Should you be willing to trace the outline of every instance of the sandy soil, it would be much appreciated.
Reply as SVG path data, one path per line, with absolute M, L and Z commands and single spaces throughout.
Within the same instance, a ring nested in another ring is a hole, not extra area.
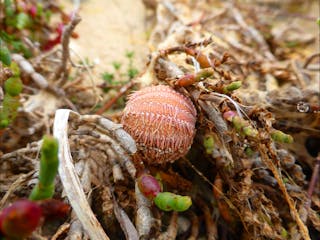
M 72 42 L 71 46 L 76 52 L 92 61 L 98 63 L 95 69 L 97 78 L 104 71 L 112 70 L 112 62 L 117 61 L 126 64 L 127 60 L 124 55 L 128 51 L 135 51 L 134 66 L 141 70 L 145 64 L 147 58 L 148 50 L 146 43 L 145 16 L 145 8 L 143 4 L 140 0 L 108 0 L 106 1 L 96 0 L 81 1 L 80 12 L 82 20 L 75 30 L 81 36 Z M 72 9 L 72 4 L 65 2 L 68 9 Z

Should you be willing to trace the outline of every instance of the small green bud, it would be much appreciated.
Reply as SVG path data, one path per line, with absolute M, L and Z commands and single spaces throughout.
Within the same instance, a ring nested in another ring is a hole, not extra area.
M 242 131 L 244 134 L 245 135 L 250 137 L 254 137 L 253 138 L 257 136 L 258 135 L 258 131 L 252 127 L 250 126 L 245 126 L 247 127 L 243 127 Z
M 284 143 L 293 143 L 293 137 L 291 135 L 283 133 L 283 132 L 279 130 L 275 130 L 271 132 L 271 137 L 275 142 Z
M 244 128 L 244 122 L 242 121 L 244 121 L 241 117 L 237 116 L 235 116 L 232 118 L 232 122 L 235 128 L 238 132 L 240 131 L 243 126 Z
M 9 119 L 1 119 L 0 122 L 0 129 L 2 129 L 6 128 L 9 124 Z M 0 116 L 1 118 L 1 114 Z
M 175 203 L 175 197 L 176 195 L 172 193 L 168 192 L 161 192 L 154 198 L 154 202 L 156 206 L 160 209 L 164 211 L 169 211 L 173 210 L 173 207 Z
M 128 51 L 126 52 L 126 56 L 128 59 L 132 59 L 134 56 L 134 52 L 132 51 Z
M 23 88 L 23 85 L 21 79 L 16 77 L 12 77 L 5 81 L 4 88 L 6 92 L 7 93 L 11 96 L 18 96 L 21 92 Z
M 0 119 L 7 119 L 9 122 L 9 124 L 14 120 L 17 114 L 17 111 L 20 105 L 19 98 L 20 97 L 14 97 L 6 93 L 4 96 L 4 98 L 2 104 L 2 108 L 0 112 Z
M 282 228 L 281 233 L 282 238 L 287 239 L 288 237 L 288 233 L 286 229 L 284 228 Z
M 253 148 L 247 147 L 245 149 L 245 153 L 248 157 L 252 157 L 254 153 L 255 152 L 251 149 Z
M 41 153 L 42 157 L 43 157 L 48 161 L 54 161 L 57 159 L 58 153 L 58 140 L 53 137 L 49 135 L 45 135 L 43 138 L 43 141 L 41 149 Z
M 317 19 L 317 23 L 320 27 L 320 18 Z
M 11 58 L 9 49 L 5 46 L 3 42 L 0 39 L 0 61 L 4 64 L 8 66 L 11 64 Z
M 164 211 L 170 211 L 172 210 L 182 212 L 182 211 L 186 211 L 192 204 L 191 198 L 189 196 L 185 196 L 177 195 L 173 193 L 169 192 L 160 192 L 156 197 L 154 200 L 155 205 L 159 208 Z
M 210 155 L 211 155 L 214 149 L 214 140 L 213 136 L 209 135 L 207 135 L 204 137 L 204 141 L 203 143 L 206 150 L 206 153 Z
M 203 69 L 198 72 L 197 73 L 195 77 L 195 81 L 201 81 L 213 75 L 213 69 L 211 68 L 207 68 L 209 69 Z
M 18 14 L 16 20 L 16 27 L 20 30 L 21 30 L 29 26 L 30 26 L 30 25 L 32 21 L 31 19 L 26 13 L 22 12 Z
M 188 196 L 184 196 L 176 195 L 175 199 L 175 203 L 173 207 L 173 210 L 180 212 L 188 210 L 192 204 L 192 201 L 190 197 Z
M 228 85 L 223 87 L 223 92 L 226 93 L 231 92 L 238 89 L 242 86 L 242 82 L 240 81 L 237 81 L 233 82 L 229 84 Z
M 114 61 L 112 64 L 115 70 L 119 70 L 121 67 L 121 63 L 119 62 Z

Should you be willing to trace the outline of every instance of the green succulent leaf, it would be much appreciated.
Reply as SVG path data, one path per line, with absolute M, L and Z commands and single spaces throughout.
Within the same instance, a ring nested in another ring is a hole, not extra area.
M 16 20 L 16 27 L 20 30 L 24 29 L 29 26 L 30 26 L 32 21 L 30 17 L 26 13 L 22 12 L 18 14 Z
M 172 211 L 175 203 L 175 197 L 176 195 L 172 193 L 168 192 L 161 192 L 160 191 L 154 200 L 155 205 L 160 209 L 164 211 Z
M 58 144 L 58 140 L 51 136 L 47 135 L 43 137 L 43 141 L 41 149 L 40 169 L 39 176 L 39 181 L 34 188 L 29 197 L 29 199 L 34 200 L 40 200 L 45 199 L 52 198 L 55 188 L 54 181 L 57 174 L 59 162 L 58 155 L 58 150 L 59 146 Z
M 0 61 L 4 64 L 8 66 L 11 64 L 11 57 L 9 49 L 7 47 L 1 39 L 0 40 Z
M 18 96 L 21 92 L 23 88 L 23 85 L 21 79 L 17 77 L 12 77 L 7 80 L 6 81 L 4 85 L 5 92 L 12 96 Z
M 172 211 L 172 210 L 180 212 L 185 211 L 189 208 L 192 204 L 191 198 L 188 196 L 183 196 L 179 195 L 169 192 L 160 192 L 158 194 L 154 200 L 155 205 L 159 208 L 164 211 Z

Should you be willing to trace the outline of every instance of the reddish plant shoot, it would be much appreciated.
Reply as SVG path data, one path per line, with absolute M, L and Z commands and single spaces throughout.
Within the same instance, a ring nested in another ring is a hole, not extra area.
M 15 202 L 7 208 L 4 208 L 0 214 L 0 231 L 2 235 L 8 239 L 20 239 L 25 238 L 31 234 L 38 226 L 40 222 L 42 214 L 42 210 L 38 204 L 29 200 L 20 200 Z
M 232 119 L 236 116 L 238 115 L 233 111 L 226 111 L 225 113 L 224 111 L 223 118 L 226 119 L 228 121 L 232 122 Z
M 50 220 L 60 218 L 65 218 L 68 214 L 70 210 L 70 206 L 67 204 L 59 200 L 55 199 L 48 199 L 40 202 L 40 204 L 39 204 L 42 210 L 42 214 L 44 218 Z
M 51 39 L 49 39 L 46 43 L 42 48 L 42 49 L 46 51 L 50 50 L 56 45 L 61 43 L 62 39 L 62 37 L 64 25 L 63 23 L 59 23 L 55 30 L 57 34 L 55 38 Z
M 29 15 L 30 15 L 33 19 L 36 18 L 37 14 L 37 7 L 35 5 L 31 5 L 28 10 Z
M 211 64 L 211 59 L 207 56 L 199 51 L 196 50 L 191 48 L 185 48 L 185 53 L 196 58 L 196 59 L 199 63 L 201 68 L 208 68 L 213 66 L 212 62 Z
M 146 198 L 152 199 L 156 197 L 158 193 L 162 191 L 161 187 L 157 179 L 154 177 L 148 174 L 142 174 L 137 180 L 137 182 L 139 189 Z

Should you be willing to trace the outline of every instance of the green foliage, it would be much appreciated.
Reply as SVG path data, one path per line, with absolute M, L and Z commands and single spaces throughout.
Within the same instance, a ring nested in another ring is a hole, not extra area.
M 155 205 L 160 209 L 164 211 L 172 211 L 175 204 L 175 194 L 170 192 L 160 192 L 162 193 L 158 193 L 158 194 L 154 200 Z
M 149 199 L 154 201 L 155 205 L 160 209 L 164 211 L 170 211 L 174 210 L 179 212 L 186 211 L 192 204 L 191 198 L 188 196 L 183 196 L 179 195 L 169 192 L 162 192 L 162 186 L 161 181 L 151 175 L 147 174 L 142 174 L 137 180 L 137 184 L 139 189 L 143 195 Z
M 126 53 L 126 57 L 129 59 L 133 59 L 134 57 L 134 52 L 132 51 L 127 51 Z
M 254 152 L 252 148 L 248 147 L 245 148 L 245 153 L 248 157 L 252 157 L 254 154 Z
M 223 87 L 223 91 L 224 93 L 228 93 L 240 88 L 242 84 L 242 82 L 240 81 L 237 81 L 233 82 Z
M 6 118 L 2 119 L 0 114 L 0 129 L 6 128 L 9 124 L 9 122 L 10 124 L 9 119 Z
M 108 84 L 114 84 L 114 74 L 108 72 L 104 72 L 102 75 L 102 79 Z
M 138 70 L 135 68 L 129 68 L 127 73 L 130 79 L 132 79 L 138 74 Z
M 116 61 L 112 63 L 113 66 L 116 71 L 120 70 L 120 69 L 122 65 L 120 62 L 116 62 Z
M 234 126 L 237 132 L 246 136 L 256 138 L 258 134 L 258 132 L 255 128 L 251 126 L 249 122 L 242 118 L 238 116 L 234 116 L 232 119 L 233 126 Z
M 10 0 L 5 0 L 4 3 L 5 10 L 5 14 L 8 18 L 8 19 L 14 16 L 14 9 L 12 3 L 12 1 Z
M 198 72 L 197 72 L 195 77 L 195 81 L 200 81 L 204 80 L 213 75 L 213 69 L 209 68 L 210 69 L 202 69 Z
M 112 64 L 114 71 L 112 72 L 105 72 L 101 75 L 106 85 L 103 90 L 107 92 L 111 89 L 116 86 L 120 86 L 123 84 L 125 84 L 132 79 L 138 74 L 138 70 L 134 66 L 134 52 L 130 51 L 128 51 L 125 55 L 129 62 L 128 65 L 127 69 L 122 71 L 121 67 L 124 65 L 120 62 L 114 61 Z M 119 99 L 121 103 L 122 101 L 123 100 Z
M 188 210 L 189 208 L 192 204 L 191 198 L 188 196 L 183 196 L 168 192 L 160 192 L 158 194 L 154 200 L 155 205 L 159 208 L 164 211 L 172 211 L 172 210 L 180 212 Z
M 284 228 L 282 228 L 281 233 L 281 237 L 284 239 L 288 239 L 289 235 L 286 229 Z
M 7 44 L 0 43 L 0 60 L 7 65 L 10 65 L 10 61 L 8 61 L 8 56 L 7 52 L 15 52 L 23 54 L 26 59 L 32 56 L 32 53 L 22 40 L 23 37 L 26 37 L 32 41 L 36 41 L 43 45 L 47 43 L 49 39 L 41 37 L 44 36 L 43 29 L 47 27 L 50 21 L 52 13 L 51 10 L 52 6 L 47 5 L 45 10 L 42 3 L 37 3 L 37 1 L 26 1 L 23 5 L 19 4 L 19 1 L 8 0 L 4 0 L 4 4 L 1 28 L 0 33 L 0 39 L 2 43 L 2 41 Z
M 10 52 L 6 45 L 5 44 L 1 39 L 0 37 L 0 61 L 5 65 L 9 66 L 11 63 L 11 59 Z
M 6 128 L 16 117 L 17 115 L 18 107 L 20 106 L 19 97 L 17 96 L 12 96 L 6 93 L 4 96 L 4 98 L 2 104 L 2 109 L 0 109 L 0 129 Z
M 206 153 L 210 155 L 213 153 L 214 147 L 214 139 L 212 135 L 208 134 L 206 135 L 205 135 L 204 139 L 203 144 L 206 150 Z
M 5 57 L 6 56 L 9 56 L 7 55 L 11 53 L 9 52 L 14 52 L 21 53 L 27 58 L 31 57 L 32 55 L 31 51 L 24 45 L 22 41 L 18 39 L 16 35 L 6 33 L 5 31 L 0 31 L 0 43 L 1 41 L 0 50 L 1 50 L 0 57 L 3 53 Z M 3 50 L 1 49 L 3 49 L 8 52 L 3 52 Z M 7 64 L 5 65 L 9 65 L 11 64 Z M 0 59 L 3 62 L 1 58 Z
M 58 155 L 58 140 L 51 136 L 47 135 L 43 137 L 43 141 L 41 149 L 40 169 L 39 176 L 39 182 L 37 183 L 29 197 L 29 199 L 34 200 L 38 200 L 47 199 L 52 197 L 54 193 L 54 181 L 57 174 L 59 162 Z
M 5 92 L 11 96 L 18 96 L 21 92 L 23 88 L 23 85 L 21 79 L 18 77 L 12 77 L 7 80 L 6 81 L 4 85 Z
M 271 137 L 275 142 L 284 143 L 293 143 L 293 137 L 291 135 L 283 133 L 282 131 L 278 130 L 273 130 L 271 133 Z
M 22 12 L 18 14 L 16 18 L 16 25 L 15 25 L 17 29 L 21 30 L 28 27 L 32 24 L 32 18 L 31 20 L 30 16 L 23 12 Z
M 20 78 L 20 72 L 19 68 L 15 62 L 11 62 L 10 68 L 13 74 L 13 76 L 5 81 L 4 86 L 5 93 L 4 96 L 2 104 L 2 108 L 0 108 L 0 129 L 6 128 L 7 127 L 13 122 L 17 115 L 19 106 L 20 106 L 19 98 L 19 94 L 20 94 L 23 88 L 23 86 L 22 82 Z
M 129 62 L 129 66 L 127 72 L 127 74 L 129 78 L 129 80 L 133 79 L 138 73 L 138 70 L 133 66 L 134 52 L 132 51 L 127 51 L 126 54 L 127 59 L 128 57 Z

